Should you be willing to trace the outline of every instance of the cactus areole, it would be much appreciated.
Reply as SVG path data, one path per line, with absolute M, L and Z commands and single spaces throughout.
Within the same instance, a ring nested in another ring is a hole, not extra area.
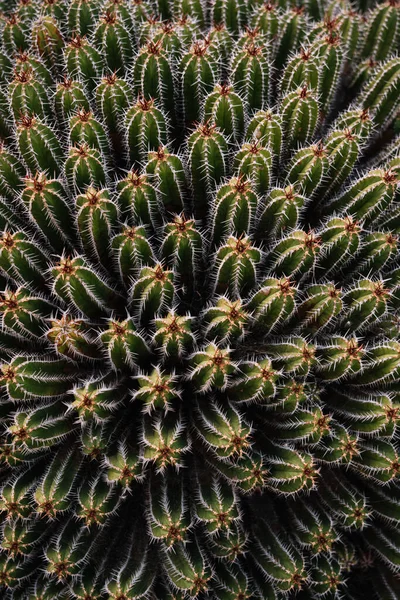
M 0 0 L 0 598 L 11 600 L 393 600 L 400 599 L 400 4 L 396 0 Z

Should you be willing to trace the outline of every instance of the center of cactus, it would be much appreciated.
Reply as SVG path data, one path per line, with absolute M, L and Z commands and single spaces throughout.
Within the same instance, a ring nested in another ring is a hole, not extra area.
M 31 181 L 32 181 L 33 187 L 36 192 L 42 192 L 45 187 L 46 183 L 46 176 L 43 174 L 36 174 Z
M 222 367 L 226 364 L 227 360 L 226 356 L 221 352 L 220 351 L 216 351 L 214 355 L 212 357 L 212 363 L 218 367 Z
M 349 217 L 346 217 L 345 220 L 345 227 L 347 232 L 353 234 L 358 232 L 359 230 L 359 225 L 357 221 L 355 221 Z
M 15 14 L 11 14 L 8 18 L 7 20 L 7 24 L 10 26 L 16 25 L 18 23 L 18 19 L 16 15 Z
M 7 509 L 10 514 L 16 513 L 19 509 L 19 506 L 17 502 L 12 501 L 6 503 Z
M 84 407 L 89 409 L 93 407 L 94 406 L 94 402 L 93 397 L 89 394 L 85 394 L 82 399 L 82 404 Z
M 161 52 L 161 41 L 156 42 L 150 41 L 152 42 L 149 42 L 146 48 L 148 53 L 153 55 L 155 56 L 159 56 Z
M 246 46 L 247 55 L 251 57 L 255 57 L 261 54 L 261 48 L 252 42 Z
M 15 555 L 21 552 L 20 544 L 16 541 L 13 541 L 9 546 L 9 550 L 11 555 Z
M 14 437 L 20 441 L 25 441 L 28 437 L 28 432 L 27 428 L 23 427 L 20 428 L 14 431 Z
M 194 580 L 193 581 L 193 585 L 194 589 L 198 592 L 203 591 L 207 589 L 207 580 L 200 576 L 196 576 Z
M 394 170 L 388 169 L 390 170 L 385 171 L 383 175 L 383 180 L 386 185 L 396 185 L 398 184 L 398 180 L 396 172 Z
M 244 194 L 248 191 L 250 186 L 248 182 L 241 176 L 233 181 L 233 186 L 236 191 L 240 194 Z
M 68 561 L 60 561 L 54 565 L 54 570 L 58 578 L 62 579 L 63 578 L 68 574 L 68 569 L 70 565 Z
M 2 368 L 3 377 L 6 381 L 10 382 L 14 382 L 16 380 L 17 372 L 16 370 L 9 366 Z
M 32 129 L 35 124 L 35 117 L 31 115 L 29 115 L 21 114 L 19 119 L 18 121 L 18 125 L 22 128 L 27 130 Z
M 338 585 L 340 580 L 336 577 L 334 576 L 330 576 L 329 579 L 329 584 L 330 588 L 335 589 L 336 589 Z
M 76 153 L 76 154 L 82 158 L 87 158 L 89 155 L 89 147 L 87 144 L 83 144 L 75 147 L 74 150 Z
M 5 571 L 0 571 L 0 583 L 5 586 L 8 585 L 11 580 L 11 578 L 7 572 Z
M 138 106 L 145 112 L 150 111 L 152 108 L 154 103 L 153 99 L 147 99 L 143 97 L 140 97 L 138 100 Z
M 257 140 L 255 139 L 249 146 L 249 153 L 255 155 L 259 154 L 260 152 L 261 147 Z
M 99 205 L 98 204 L 100 200 L 100 195 L 98 191 L 93 189 L 89 189 L 86 193 L 86 197 L 88 201 L 88 204 L 93 207 L 97 205 Z
M 386 289 L 383 282 L 378 282 L 374 284 L 373 291 L 374 296 L 378 298 L 383 298 L 388 295 L 389 292 L 387 288 Z
M 231 86 L 227 84 L 224 84 L 219 87 L 219 91 L 222 97 L 223 96 L 228 96 L 231 91 Z
M 339 45 L 340 41 L 340 37 L 338 32 L 336 30 L 335 26 L 332 27 L 328 29 L 330 30 L 328 37 L 327 35 L 326 41 L 329 46 L 335 46 Z
M 15 75 L 15 81 L 21 83 L 27 83 L 31 81 L 33 77 L 33 73 L 32 69 L 28 68 L 28 69 L 16 72 Z
M 236 251 L 240 254 L 241 254 L 245 253 L 248 248 L 248 244 L 244 241 L 239 239 L 236 243 L 235 248 Z
M 171 333 L 179 333 L 181 330 L 181 328 L 178 323 L 177 318 L 173 318 L 173 319 L 169 325 L 168 326 L 168 331 Z
M 154 273 L 154 275 L 155 279 L 161 282 L 163 282 L 165 281 L 167 276 L 161 265 L 158 265 L 155 270 Z
M 321 238 L 313 233 L 314 232 L 309 232 L 305 237 L 304 242 L 304 246 L 309 249 L 314 251 L 319 245 L 320 247 L 321 239 Z
M 75 271 L 75 268 L 71 259 L 67 258 L 66 259 L 61 261 L 59 268 L 60 272 L 68 277 L 73 275 Z
M 202 125 L 200 123 L 199 128 L 198 128 L 201 134 L 204 138 L 208 138 L 212 137 L 214 133 L 216 128 L 215 125 L 209 122 L 206 122 L 206 123 Z
M 317 542 L 318 546 L 322 548 L 327 550 L 329 547 L 329 541 L 326 537 L 325 535 L 321 534 L 317 536 Z
M 240 453 L 248 444 L 245 438 L 236 435 L 232 437 L 231 442 L 234 448 L 236 453 Z M 257 470 L 256 469 L 253 473 L 256 478 L 260 476 L 261 474 L 262 473 Z
M 275 7 L 273 3 L 271 2 L 264 2 L 263 7 L 264 12 L 271 12 L 275 10 Z
M 10 250 L 11 249 L 16 245 L 16 242 L 13 235 L 7 231 L 3 233 L 3 237 L 1 239 L 1 244 L 6 248 Z
M 113 322 L 112 325 L 113 334 L 116 336 L 120 336 L 121 337 L 125 335 L 126 331 L 126 327 L 125 327 L 120 324 L 116 322 Z
M 304 100 L 305 99 L 311 94 L 311 91 L 309 90 L 307 85 L 306 85 L 302 87 L 299 92 L 299 97 Z
M 230 311 L 229 314 L 229 318 L 233 321 L 235 321 L 240 315 L 240 311 L 234 306 L 233 306 Z
M 117 74 L 115 73 L 110 73 L 112 74 L 108 74 L 104 79 L 104 80 L 108 85 L 113 86 L 115 85 L 118 79 Z
M 192 50 L 194 56 L 201 58 L 202 57 L 206 54 L 208 48 L 208 44 L 207 40 L 202 40 L 194 43 Z
M 331 288 L 329 291 L 329 296 L 334 299 L 339 297 L 340 295 L 340 290 L 339 290 L 335 288 Z
M 350 340 L 347 344 L 346 350 L 347 354 L 353 358 L 357 358 L 362 350 L 362 346 L 358 345 L 358 344 L 356 340 Z
M 396 461 L 394 461 L 391 465 L 392 471 L 397 474 L 398 473 L 400 472 L 400 462 Z
M 78 35 L 74 35 L 69 42 L 69 44 L 72 48 L 79 49 L 83 47 L 85 45 L 86 41 L 83 36 Z
M 292 581 L 293 587 L 300 590 L 303 584 L 304 580 L 303 576 L 299 573 L 298 574 L 297 572 L 292 575 Z
M 73 86 L 73 80 L 70 78 L 66 76 L 65 75 L 61 83 L 59 84 L 66 90 L 68 90 L 72 88 Z
M 176 540 L 181 540 L 182 538 L 180 530 L 176 525 L 171 525 L 168 530 L 168 536 L 173 539 Z
M 314 156 L 317 158 L 322 158 L 326 153 L 326 152 L 321 141 L 313 148 L 313 150 Z
M 19 304 L 17 298 L 15 294 L 11 292 L 12 293 L 7 293 L 3 295 L 1 302 L 5 308 L 11 311 L 16 310 L 19 308 Z
M 83 123 L 85 123 L 89 122 L 92 116 L 92 115 L 91 111 L 87 111 L 83 108 L 80 108 L 77 113 L 77 116 L 79 120 Z
M 104 22 L 108 25 L 115 25 L 115 24 L 117 21 L 117 16 L 114 12 L 110 11 L 107 11 L 103 17 Z

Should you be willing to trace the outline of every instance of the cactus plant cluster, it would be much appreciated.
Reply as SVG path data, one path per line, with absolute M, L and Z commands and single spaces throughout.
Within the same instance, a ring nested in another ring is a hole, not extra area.
M 1 476 L 0 595 L 9 600 L 240 600 L 395 599 L 400 597 L 400 269 L 398 236 L 400 232 L 400 3 L 338 0 L 147 0 L 3 0 L 0 21 L 0 302 Z

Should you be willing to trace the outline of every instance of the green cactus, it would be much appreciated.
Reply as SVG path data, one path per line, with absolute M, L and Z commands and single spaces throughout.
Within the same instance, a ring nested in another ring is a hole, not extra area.
M 20 114 L 29 111 L 33 112 L 38 117 L 44 119 L 51 116 L 52 112 L 50 108 L 48 96 L 45 88 L 42 82 L 36 79 L 31 69 L 29 68 L 15 72 L 14 80 L 10 83 L 8 92 L 15 120 L 19 118 Z
M 85 192 L 88 187 L 103 187 L 108 181 L 104 157 L 98 149 L 90 146 L 86 143 L 70 146 L 69 153 L 64 165 L 64 173 L 67 181 L 71 189 L 78 192 Z
M 177 155 L 168 152 L 167 148 L 161 146 L 155 151 L 148 153 L 148 161 L 146 165 L 146 172 L 150 180 L 153 180 L 159 199 L 159 203 L 164 206 L 168 212 L 179 212 L 183 210 L 187 200 L 185 196 L 187 187 L 187 180 L 185 170 L 181 158 Z
M 133 50 L 130 37 L 130 33 L 117 11 L 110 10 L 106 10 L 98 22 L 93 34 L 93 38 L 102 54 L 109 69 L 115 73 L 124 74 L 130 66 L 133 56 Z
M 271 74 L 271 66 L 268 57 L 267 50 L 261 45 L 257 45 L 251 42 L 242 49 L 241 48 L 233 55 L 230 68 L 231 72 L 231 79 L 234 86 L 238 93 L 242 95 L 248 110 L 261 109 L 268 104 L 270 98 Z
M 83 0 L 73 0 L 69 5 L 67 14 L 68 22 L 68 30 L 82 36 L 87 34 L 93 30 L 100 14 L 101 4 L 98 0 L 91 0 L 87 1 Z
M 100 49 L 89 43 L 87 39 L 76 33 L 69 42 L 66 47 L 64 54 L 67 75 L 73 79 L 81 80 L 88 93 L 92 93 L 99 78 L 103 73 L 105 62 Z M 82 6 L 88 3 L 82 2 Z
M 161 39 L 156 42 L 149 41 L 147 45 L 141 48 L 134 65 L 133 76 L 136 92 L 147 98 L 152 97 L 156 97 L 159 101 L 161 106 L 169 117 L 174 118 L 175 106 L 173 72 L 170 55 L 162 46 Z
M 203 217 L 205 216 L 209 199 L 212 195 L 213 189 L 223 178 L 227 174 L 228 162 L 228 144 L 226 139 L 216 126 L 215 124 L 206 123 L 199 125 L 195 131 L 190 135 L 187 141 L 189 153 L 188 158 L 188 164 L 193 191 L 194 205 L 193 209 L 196 216 Z
M 265 110 L 257 111 L 251 119 L 246 129 L 246 141 L 251 142 L 252 140 L 257 141 L 263 146 L 267 148 L 271 148 L 273 161 L 278 161 L 282 150 L 282 130 L 281 115 L 269 109 Z
M 208 39 L 195 41 L 189 50 L 182 54 L 178 69 L 180 86 L 180 96 L 179 101 L 182 106 L 184 121 L 188 124 L 198 121 L 201 116 L 201 111 L 205 97 L 208 93 L 212 91 L 219 78 L 219 68 L 216 55 L 213 52 Z
M 167 126 L 166 119 L 162 111 L 158 108 L 153 99 L 146 99 L 143 97 L 139 97 L 137 103 L 129 107 L 124 117 L 125 132 L 125 142 L 128 152 L 130 165 L 137 164 L 146 159 L 149 151 L 156 150 L 159 146 L 167 144 Z
M 16 135 L 16 139 L 20 154 L 30 171 L 34 173 L 38 170 L 47 172 L 52 176 L 57 176 L 61 174 L 64 155 L 61 141 L 57 136 L 55 131 L 42 120 L 31 114 L 22 114 L 17 122 Z
M 304 86 L 300 86 L 295 90 L 288 93 L 282 99 L 280 107 L 280 111 L 282 115 L 283 129 L 288 149 L 292 149 L 296 148 L 298 144 L 304 144 L 310 141 L 314 134 L 317 127 L 320 114 L 320 108 L 318 102 L 316 93 L 307 82 Z
M 78 109 L 82 108 L 86 111 L 90 110 L 89 102 L 85 93 L 84 87 L 80 81 L 74 80 L 65 76 L 63 81 L 57 84 L 54 102 L 55 110 L 57 117 L 60 122 L 68 121 L 72 114 L 77 112 Z
M 255 191 L 262 195 L 266 193 L 270 187 L 273 162 L 273 155 L 269 147 L 262 146 L 256 139 L 249 143 L 245 143 L 236 154 L 234 158 L 234 169 L 240 176 L 245 177 L 254 183 Z
M 96 104 L 112 138 L 112 141 L 115 142 L 114 138 L 117 136 L 121 128 L 120 121 L 129 105 L 132 99 L 132 92 L 129 84 L 125 79 L 119 78 L 113 73 L 104 77 L 95 90 Z
M 57 179 L 47 179 L 44 173 L 38 173 L 33 177 L 25 177 L 25 187 L 22 193 L 21 198 L 27 212 L 35 223 L 42 234 L 56 251 L 61 253 L 65 247 L 70 247 L 75 235 L 75 230 L 68 193 L 63 182 Z
M 239 142 L 244 133 L 244 126 L 245 112 L 243 102 L 240 96 L 235 92 L 231 86 L 225 84 L 221 85 L 218 84 L 214 90 L 207 97 L 204 104 L 204 117 L 212 122 L 229 138 L 231 137 L 234 142 Z
M 42 59 L 45 65 L 51 70 L 57 72 L 59 63 L 62 60 L 65 43 L 62 33 L 62 28 L 55 17 L 43 15 L 36 21 L 32 24 L 32 45 Z
M 400 333 L 400 129 L 400 3 L 396 0 L 210 0 L 0 0 L 0 596 L 6 600 L 340 600 L 390 600 L 400 597 Z

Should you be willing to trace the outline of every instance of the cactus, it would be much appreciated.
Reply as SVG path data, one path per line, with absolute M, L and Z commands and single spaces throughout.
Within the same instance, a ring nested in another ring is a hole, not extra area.
M 149 42 L 146 46 L 142 47 L 138 56 L 135 61 L 133 75 L 136 91 L 144 97 L 157 97 L 166 114 L 173 118 L 175 109 L 174 86 L 171 62 L 168 52 L 162 48 L 161 39 L 156 42 Z
M 400 5 L 398 0 L 273 0 L 0 0 L 0 522 L 0 596 L 6 600 L 285 600 L 394 599 L 400 597 L 400 316 L 400 58 Z
M 204 119 L 212 121 L 228 138 L 232 137 L 233 141 L 238 142 L 244 134 L 244 119 L 245 113 L 242 98 L 234 92 L 232 87 L 228 85 L 220 85 L 218 84 L 213 92 L 208 95 L 204 104 Z
M 14 79 L 9 86 L 9 95 L 15 120 L 18 119 L 19 115 L 30 110 L 37 116 L 43 119 L 52 115 L 46 90 L 42 82 L 38 81 L 29 67 L 15 73 Z
M 157 106 L 152 98 L 146 100 L 143 96 L 138 98 L 137 103 L 129 107 L 124 117 L 125 132 L 125 145 L 128 151 L 130 164 L 134 164 L 143 161 L 147 158 L 147 153 L 151 150 L 156 150 L 159 146 L 167 144 L 167 126 L 166 119 L 162 111 Z
M 267 52 L 263 46 L 249 42 L 243 49 L 238 48 L 237 52 L 233 55 L 230 67 L 231 73 L 231 78 L 236 90 L 242 95 L 246 103 L 248 110 L 261 109 L 268 104 L 270 93 L 271 66 L 269 61 Z
M 17 123 L 16 135 L 16 139 L 20 153 L 30 171 L 34 173 L 38 170 L 45 171 L 52 176 L 61 174 L 62 166 L 64 155 L 61 140 L 57 137 L 56 132 L 41 119 L 32 114 L 22 114 Z
M 133 55 L 133 50 L 130 38 L 130 34 L 117 11 L 106 10 L 95 29 L 93 36 L 97 46 L 101 51 L 107 65 L 110 70 L 116 73 L 123 74 L 130 66 Z
M 205 39 L 204 41 L 196 40 L 189 50 L 183 54 L 178 67 L 180 87 L 180 102 L 182 105 L 185 122 L 189 124 L 199 120 L 201 116 L 201 110 L 206 94 L 211 92 L 219 77 L 217 57 L 213 53 L 209 40 Z
M 102 80 L 96 88 L 96 104 L 112 138 L 117 135 L 120 129 L 120 120 L 123 116 L 126 109 L 127 109 L 132 98 L 132 92 L 130 87 L 126 80 L 117 77 L 116 73 L 112 73 L 102 79 Z

